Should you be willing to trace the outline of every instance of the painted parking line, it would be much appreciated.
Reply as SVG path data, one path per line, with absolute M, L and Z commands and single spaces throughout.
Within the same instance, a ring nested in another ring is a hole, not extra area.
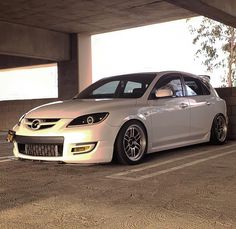
M 15 157 L 13 156 L 2 156 L 1 155 L 0 160 L 5 159 L 11 159 Z
M 131 181 L 138 181 L 156 176 L 174 171 L 178 170 L 198 164 L 210 160 L 229 155 L 230 154 L 236 153 L 236 150 L 234 149 L 224 153 L 222 153 L 204 158 L 195 160 L 194 161 L 177 166 L 162 170 L 161 170 L 157 172 L 151 173 L 137 177 L 133 178 L 134 177 L 128 177 L 127 175 L 132 173 L 132 174 L 152 168 L 155 168 L 160 166 L 163 165 L 182 160 L 191 158 L 209 153 L 211 153 L 222 150 L 226 150 L 231 148 L 235 148 L 235 145 L 229 145 L 231 146 L 220 147 L 215 150 L 207 150 L 201 153 L 197 153 L 197 154 L 180 157 L 162 162 L 151 165 L 146 166 L 135 169 L 128 170 L 124 172 L 116 173 L 105 177 L 113 179 L 119 179 Z
M 9 142 L 8 142 L 5 140 L 6 141 L 2 140 L 1 139 L 0 144 L 9 144 Z
M 0 163 L 11 161 L 12 161 L 16 158 L 13 156 L 3 156 L 1 157 L 0 158 Z
M 10 161 L 14 161 L 11 159 L 6 159 L 4 160 L 0 160 L 0 163 L 9 162 Z
M 142 167 L 129 170 L 128 170 L 124 172 L 116 173 L 117 176 L 120 176 L 127 175 L 131 173 L 139 172 L 144 170 L 153 168 L 158 167 L 162 165 L 163 165 L 175 162 L 182 160 L 187 159 L 194 157 L 203 155 L 209 153 L 228 149 L 236 147 L 234 146 L 236 145 L 231 145 L 229 146 L 219 147 L 215 150 L 204 150 L 203 152 L 189 155 L 181 157 L 179 157 L 165 161 L 158 163 L 156 163 L 151 165 L 143 166 Z

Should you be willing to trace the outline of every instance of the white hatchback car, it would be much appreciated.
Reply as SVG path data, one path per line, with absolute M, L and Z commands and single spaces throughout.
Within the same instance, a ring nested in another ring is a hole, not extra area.
M 146 154 L 168 149 L 206 142 L 210 141 L 217 144 L 221 144 L 225 142 L 227 134 L 227 118 L 225 101 L 220 98 L 216 92 L 205 78 L 182 72 L 168 71 L 156 73 L 142 73 L 123 75 L 105 78 L 93 84 L 79 94 L 73 100 L 56 102 L 37 107 L 24 115 L 8 135 L 9 140 L 14 141 L 14 154 L 17 158 L 35 160 L 58 161 L 70 163 L 99 163 L 110 162 L 114 156 L 123 164 L 136 164 L 142 161 Z

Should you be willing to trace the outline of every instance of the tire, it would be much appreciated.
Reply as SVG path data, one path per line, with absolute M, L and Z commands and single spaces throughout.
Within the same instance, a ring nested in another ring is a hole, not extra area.
M 219 115 L 216 115 L 213 121 L 211 131 L 211 135 L 210 142 L 214 144 L 221 145 L 219 144 L 224 144 L 226 140 L 227 134 L 227 130 L 228 130 L 226 121 L 225 117 L 221 114 L 217 114 Z
M 134 121 L 130 121 L 123 125 L 118 134 L 115 144 L 115 156 L 119 163 L 129 165 L 139 164 L 143 159 L 146 153 L 147 149 L 147 137 L 145 128 L 137 121 L 133 120 Z

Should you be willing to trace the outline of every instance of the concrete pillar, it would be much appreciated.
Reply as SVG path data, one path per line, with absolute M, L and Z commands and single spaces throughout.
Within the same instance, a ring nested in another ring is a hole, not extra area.
M 58 81 L 59 99 L 63 100 L 71 98 L 86 87 L 92 83 L 92 64 L 91 41 L 91 35 L 86 35 L 70 34 L 70 60 L 66 61 L 62 61 L 58 62 Z
M 70 60 L 66 61 L 62 61 L 58 62 L 58 95 L 60 100 L 70 99 L 74 97 L 78 92 L 78 74 L 79 76 L 78 69 L 79 71 L 78 64 L 79 61 L 78 56 L 78 38 L 77 34 L 71 34 L 70 37 Z
M 83 34 L 78 34 L 78 57 L 79 61 L 78 68 L 79 75 L 78 78 L 78 82 L 79 92 L 80 92 L 85 88 L 92 83 L 92 59 L 91 40 L 91 35 Z

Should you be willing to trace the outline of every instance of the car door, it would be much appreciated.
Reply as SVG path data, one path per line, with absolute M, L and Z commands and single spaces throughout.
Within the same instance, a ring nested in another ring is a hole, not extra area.
M 190 111 L 188 98 L 184 97 L 184 93 L 182 81 L 180 74 L 168 74 L 161 77 L 152 91 L 149 99 L 149 103 L 151 111 L 152 129 L 152 146 L 154 150 L 169 148 L 174 147 L 178 145 L 182 145 L 182 143 L 187 141 L 189 137 L 190 119 Z M 155 95 L 155 91 L 165 88 L 169 88 L 173 91 L 173 96 L 156 98 Z
M 190 128 L 190 135 L 191 139 L 196 140 L 206 139 L 209 132 L 211 128 L 213 118 L 214 110 L 214 102 L 215 100 L 213 95 L 211 95 L 210 91 L 204 84 L 200 79 L 189 76 L 184 76 L 184 81 L 187 95 L 189 100 L 189 104 L 191 109 Z

